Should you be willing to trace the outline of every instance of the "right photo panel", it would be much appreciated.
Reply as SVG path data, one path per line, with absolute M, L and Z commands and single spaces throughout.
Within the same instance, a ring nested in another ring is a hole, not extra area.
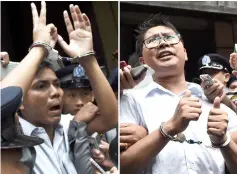
M 237 38 L 237 2 L 223 1 L 210 1 L 194 2 L 182 1 L 178 2 L 146 1 L 129 1 L 120 3 L 120 96 L 119 109 L 120 143 L 120 174 L 237 174 L 237 169 Z

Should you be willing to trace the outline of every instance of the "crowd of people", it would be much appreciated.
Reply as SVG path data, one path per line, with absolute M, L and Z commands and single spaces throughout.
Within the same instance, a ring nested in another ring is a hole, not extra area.
M 118 116 L 118 106 L 116 97 L 112 87 L 118 80 L 118 75 L 109 81 L 105 76 L 100 67 L 97 61 L 93 47 L 93 38 L 90 21 L 86 14 L 82 13 L 77 5 L 69 5 L 70 13 L 65 10 L 63 13 L 65 23 L 67 30 L 70 43 L 68 45 L 59 34 L 55 25 L 51 23 L 46 22 L 46 4 L 43 0 L 41 3 L 41 9 L 39 15 L 34 2 L 31 5 L 33 24 L 33 42 L 29 49 L 29 53 L 25 56 L 21 62 L 7 73 L 5 77 L 1 77 L 1 150 L 2 158 L 1 169 L 2 173 L 9 174 L 15 173 L 60 174 L 112 173 L 114 174 L 118 173 L 118 138 L 117 134 Z M 2 68 L 5 68 L 11 64 L 9 56 L 7 52 L 1 52 Z M 66 60 L 61 59 L 54 47 L 58 43 L 70 59 Z

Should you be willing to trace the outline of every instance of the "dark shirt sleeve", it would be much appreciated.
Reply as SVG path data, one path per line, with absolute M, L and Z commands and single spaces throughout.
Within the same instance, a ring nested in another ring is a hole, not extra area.
M 70 123 L 68 133 L 68 138 L 70 147 L 72 154 L 74 164 L 78 174 L 95 174 L 94 169 L 90 161 L 91 155 L 91 151 L 90 147 L 89 136 L 87 130 L 87 124 L 84 122 L 79 122 L 79 123 L 75 121 L 70 121 Z

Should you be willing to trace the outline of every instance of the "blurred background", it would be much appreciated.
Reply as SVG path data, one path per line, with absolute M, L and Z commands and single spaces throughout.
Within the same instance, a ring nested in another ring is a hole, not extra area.
M 78 5 L 83 13 L 86 13 L 90 20 L 92 25 L 93 37 L 94 43 L 94 47 L 98 61 L 101 66 L 105 66 L 105 73 L 109 76 L 113 68 L 117 67 L 117 62 L 113 58 L 112 54 L 118 47 L 118 2 L 111 2 L 107 1 L 101 2 L 82 2 L 71 1 L 59 2 L 50 1 L 46 2 L 47 10 L 47 24 L 54 23 L 58 30 L 58 32 L 64 39 L 68 44 L 68 36 L 66 28 L 64 22 L 63 13 L 64 9 L 69 11 L 69 5 L 71 4 Z M 30 5 L 31 1 L 27 2 L 13 1 L 1 1 L 1 51 L 5 51 L 9 53 L 11 61 L 20 61 L 24 58 L 28 51 L 29 46 L 32 44 L 32 31 L 33 27 L 32 20 L 31 7 Z M 58 50 L 60 55 L 66 56 L 58 44 L 57 43 L 55 49 Z M 40 8 L 40 1 L 36 1 L 38 2 L 34 2 L 39 12 Z
M 187 81 L 192 81 L 193 77 L 197 77 L 197 62 L 200 57 L 208 53 L 218 53 L 229 58 L 229 56 L 234 50 L 234 43 L 237 43 L 237 1 L 209 1 L 195 2 L 181 1 L 177 2 L 171 1 L 146 1 L 132 2 L 126 1 L 128 2 L 120 2 L 120 42 L 120 59 L 127 61 L 135 50 L 135 37 L 136 33 L 134 31 L 140 23 L 147 19 L 152 14 L 161 13 L 169 17 L 170 20 L 181 34 L 184 40 L 184 45 L 187 51 L 189 60 L 186 63 L 185 69 Z

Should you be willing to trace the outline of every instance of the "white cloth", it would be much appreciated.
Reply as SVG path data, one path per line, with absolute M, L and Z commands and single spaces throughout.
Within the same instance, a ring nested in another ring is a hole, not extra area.
M 191 121 L 184 133 L 187 140 L 191 139 L 197 141 L 202 141 L 201 145 L 175 142 L 170 141 L 156 157 L 152 166 L 152 173 L 155 174 L 201 174 L 199 173 L 208 174 L 224 174 L 224 159 L 219 149 L 211 147 L 210 139 L 207 133 L 207 118 L 210 110 L 213 106 L 213 104 L 209 103 L 203 92 L 202 88 L 198 85 L 193 83 L 187 83 L 188 89 L 191 90 L 192 96 L 198 97 L 202 105 L 202 113 L 198 121 Z M 146 88 L 131 90 L 121 97 L 120 106 L 120 123 L 134 123 L 146 127 L 150 133 L 158 129 L 161 123 L 167 121 L 173 116 L 178 103 L 183 94 L 177 95 L 166 89 L 154 82 L 151 82 Z M 227 112 L 229 120 L 228 131 L 237 131 L 237 116 L 231 109 L 222 104 L 221 103 L 221 108 Z
M 34 174 L 75 174 L 77 173 L 69 154 L 70 150 L 69 146 L 68 137 L 67 135 L 70 121 L 73 117 L 70 115 L 61 115 L 61 119 L 59 124 L 56 126 L 55 130 L 55 134 L 53 142 L 53 146 L 52 144 L 47 133 L 46 133 L 45 129 L 41 127 L 37 127 L 20 117 L 19 118 L 24 134 L 30 136 L 36 136 L 41 138 L 44 139 L 44 143 L 40 144 L 41 145 L 34 146 L 36 151 L 36 159 L 33 171 Z

